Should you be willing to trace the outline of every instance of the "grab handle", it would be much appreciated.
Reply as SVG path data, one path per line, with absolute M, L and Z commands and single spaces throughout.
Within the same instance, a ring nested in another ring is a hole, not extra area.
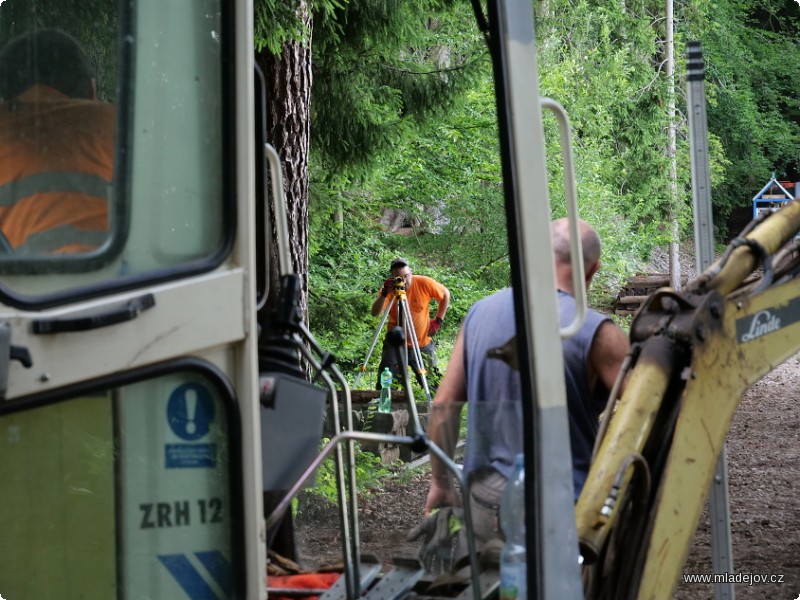
M 560 142 L 564 171 L 565 193 L 568 217 L 573 290 L 576 301 L 576 313 L 571 323 L 559 329 L 560 337 L 565 338 L 570 337 L 576 334 L 584 324 L 587 311 L 587 294 L 579 220 L 578 205 L 572 151 L 571 132 L 568 115 L 563 107 L 557 101 L 543 96 L 541 100 L 541 107 L 550 110 L 555 116 L 559 126 L 560 134 Z
M 279 264 L 279 272 L 283 276 L 292 274 L 292 266 L 289 248 L 288 222 L 283 189 L 283 182 L 280 158 L 275 148 L 268 143 L 264 144 L 264 150 L 270 172 L 273 202 L 273 206 L 275 213 L 275 224 Z
M 155 299 L 153 293 L 149 293 L 129 301 L 124 305 L 105 312 L 73 318 L 51 318 L 39 319 L 32 321 L 32 332 L 37 335 L 87 331 L 105 327 L 129 321 L 136 319 L 141 313 L 155 306 Z

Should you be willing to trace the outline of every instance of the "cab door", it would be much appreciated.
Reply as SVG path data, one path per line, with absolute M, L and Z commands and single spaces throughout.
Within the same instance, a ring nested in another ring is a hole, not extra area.
M 0 61 L 0 441 L 0 595 L 9 598 L 153 598 L 170 599 L 263 598 L 266 554 L 261 538 L 262 508 L 255 318 L 252 9 L 248 2 L 133 0 L 76 3 L 59 0 L 33 0 L 0 6 L 0 51 L 16 48 L 25 59 Z M 79 46 L 86 60 L 82 67 L 66 67 L 68 51 L 52 49 L 39 33 Z M 52 73 L 78 78 L 88 65 L 95 94 L 68 90 Z

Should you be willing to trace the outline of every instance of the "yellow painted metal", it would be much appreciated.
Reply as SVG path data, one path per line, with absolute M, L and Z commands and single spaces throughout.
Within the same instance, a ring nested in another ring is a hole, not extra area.
M 608 501 L 616 479 L 621 485 L 617 496 L 622 503 L 634 472 L 619 473 L 630 464 L 631 458 L 659 448 L 667 453 L 663 469 L 654 473 L 655 498 L 648 509 L 648 518 L 641 533 L 642 544 L 633 542 L 637 536 L 625 536 L 627 545 L 613 548 L 612 562 L 593 574 L 602 578 L 596 589 L 611 598 L 636 596 L 640 600 L 670 599 L 678 582 L 734 412 L 746 388 L 800 350 L 800 280 L 768 283 L 766 290 L 741 288 L 743 282 L 761 262 L 760 250 L 771 256 L 800 230 L 800 202 L 793 202 L 745 235 L 754 247 L 735 246 L 680 294 L 664 288 L 651 299 L 631 327 L 642 352 L 629 374 L 628 385 L 610 421 L 576 508 L 577 528 L 584 556 L 590 564 L 611 540 L 610 531 L 630 525 L 619 520 L 620 506 Z M 672 439 L 651 439 L 655 432 L 669 430 L 655 419 L 668 416 L 671 405 L 678 408 Z M 644 551 L 642 560 L 631 560 Z M 631 589 L 611 589 L 617 585 Z
M 733 251 L 730 257 L 721 268 L 719 260 L 710 266 L 703 276 L 699 277 L 696 282 L 706 289 L 714 289 L 724 296 L 737 288 L 740 284 L 759 264 L 758 257 L 748 247 L 739 247 Z M 771 256 L 800 230 L 800 201 L 793 201 L 772 215 L 745 237 L 759 243 Z
M 772 313 L 790 308 L 790 302 L 800 308 L 800 279 L 766 290 L 750 299 L 736 299 L 725 304 L 722 329 L 708 328 L 706 342 L 695 350 L 690 380 L 686 387 L 667 465 L 661 483 L 657 502 L 654 508 L 653 529 L 649 542 L 638 596 L 639 600 L 671 599 L 691 543 L 713 475 L 715 465 L 729 429 L 732 417 L 744 391 L 754 382 L 800 350 L 800 310 L 795 322 L 782 323 L 782 327 L 742 341 L 751 330 L 749 323 L 764 321 L 759 316 L 768 310 Z M 742 326 L 737 337 L 737 320 Z
M 576 506 L 576 522 L 579 540 L 586 560 L 591 562 L 599 552 L 617 515 L 615 510 L 607 519 L 601 515 L 602 508 L 623 465 L 631 454 L 640 454 L 649 435 L 668 385 L 672 368 L 672 343 L 667 339 L 662 337 L 653 340 L 643 350 L 601 444 L 597 454 L 604 458 L 592 464 L 585 484 Z M 632 474 L 628 473 L 623 480 L 620 494 L 621 498 Z

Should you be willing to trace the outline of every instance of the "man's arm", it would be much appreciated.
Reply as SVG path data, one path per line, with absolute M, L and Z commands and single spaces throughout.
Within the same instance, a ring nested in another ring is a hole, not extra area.
M 389 277 L 384 281 L 383 286 L 378 296 L 374 301 L 371 307 L 371 312 L 372 316 L 378 316 L 383 310 L 386 305 L 388 294 L 392 291 L 395 280 L 395 277 Z
M 372 316 L 377 316 L 383 311 L 386 301 L 386 296 L 380 293 L 373 303 L 371 307 L 371 312 Z
M 453 458 L 458 439 L 461 411 L 466 399 L 466 393 L 463 355 L 463 331 L 459 331 L 449 360 L 447 369 L 434 398 L 427 430 L 428 438 L 442 449 L 447 456 Z M 460 506 L 461 502 L 454 485 L 453 475 L 434 454 L 430 452 L 431 472 L 431 483 L 425 507 L 425 514 L 440 506 Z
M 616 324 L 609 320 L 601 324 L 595 335 L 589 355 L 589 360 L 592 371 L 608 390 L 612 389 L 624 360 L 630 348 L 628 337 Z
M 444 289 L 444 294 L 442 299 L 438 303 L 436 317 L 442 321 L 443 321 L 448 309 L 450 300 L 450 292 L 446 287 L 442 286 Z

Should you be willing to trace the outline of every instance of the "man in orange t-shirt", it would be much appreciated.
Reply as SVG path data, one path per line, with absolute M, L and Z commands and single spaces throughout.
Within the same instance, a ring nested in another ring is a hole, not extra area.
M 400 277 L 404 280 L 405 292 L 425 370 L 438 376 L 435 344 L 432 338 L 441 327 L 448 309 L 450 298 L 449 290 L 443 285 L 430 277 L 419 275 L 413 275 L 406 259 L 396 258 L 390 264 L 391 276 L 385 282 L 371 308 L 372 315 L 377 316 L 390 305 L 395 278 Z M 395 379 L 399 381 L 401 367 L 397 362 L 394 349 L 384 340 L 376 387 L 380 390 L 380 375 L 386 367 L 390 368 Z M 409 351 L 408 356 L 409 364 L 413 369 L 419 384 L 423 385 L 420 369 L 413 351 Z M 388 321 L 387 332 L 398 324 L 398 302 L 394 302 Z M 434 320 L 430 319 L 430 305 L 434 299 L 437 303 L 437 311 Z M 413 341 L 407 338 L 407 347 L 412 348 Z M 435 389 L 437 381 L 430 384 L 431 390 Z
M 113 106 L 96 100 L 95 84 L 86 55 L 78 43 L 64 32 L 56 29 L 42 29 L 12 39 L 0 51 L 0 228 L 3 251 L 16 255 L 40 256 L 91 251 L 101 245 L 108 235 L 108 199 L 113 176 L 115 141 L 115 110 Z

